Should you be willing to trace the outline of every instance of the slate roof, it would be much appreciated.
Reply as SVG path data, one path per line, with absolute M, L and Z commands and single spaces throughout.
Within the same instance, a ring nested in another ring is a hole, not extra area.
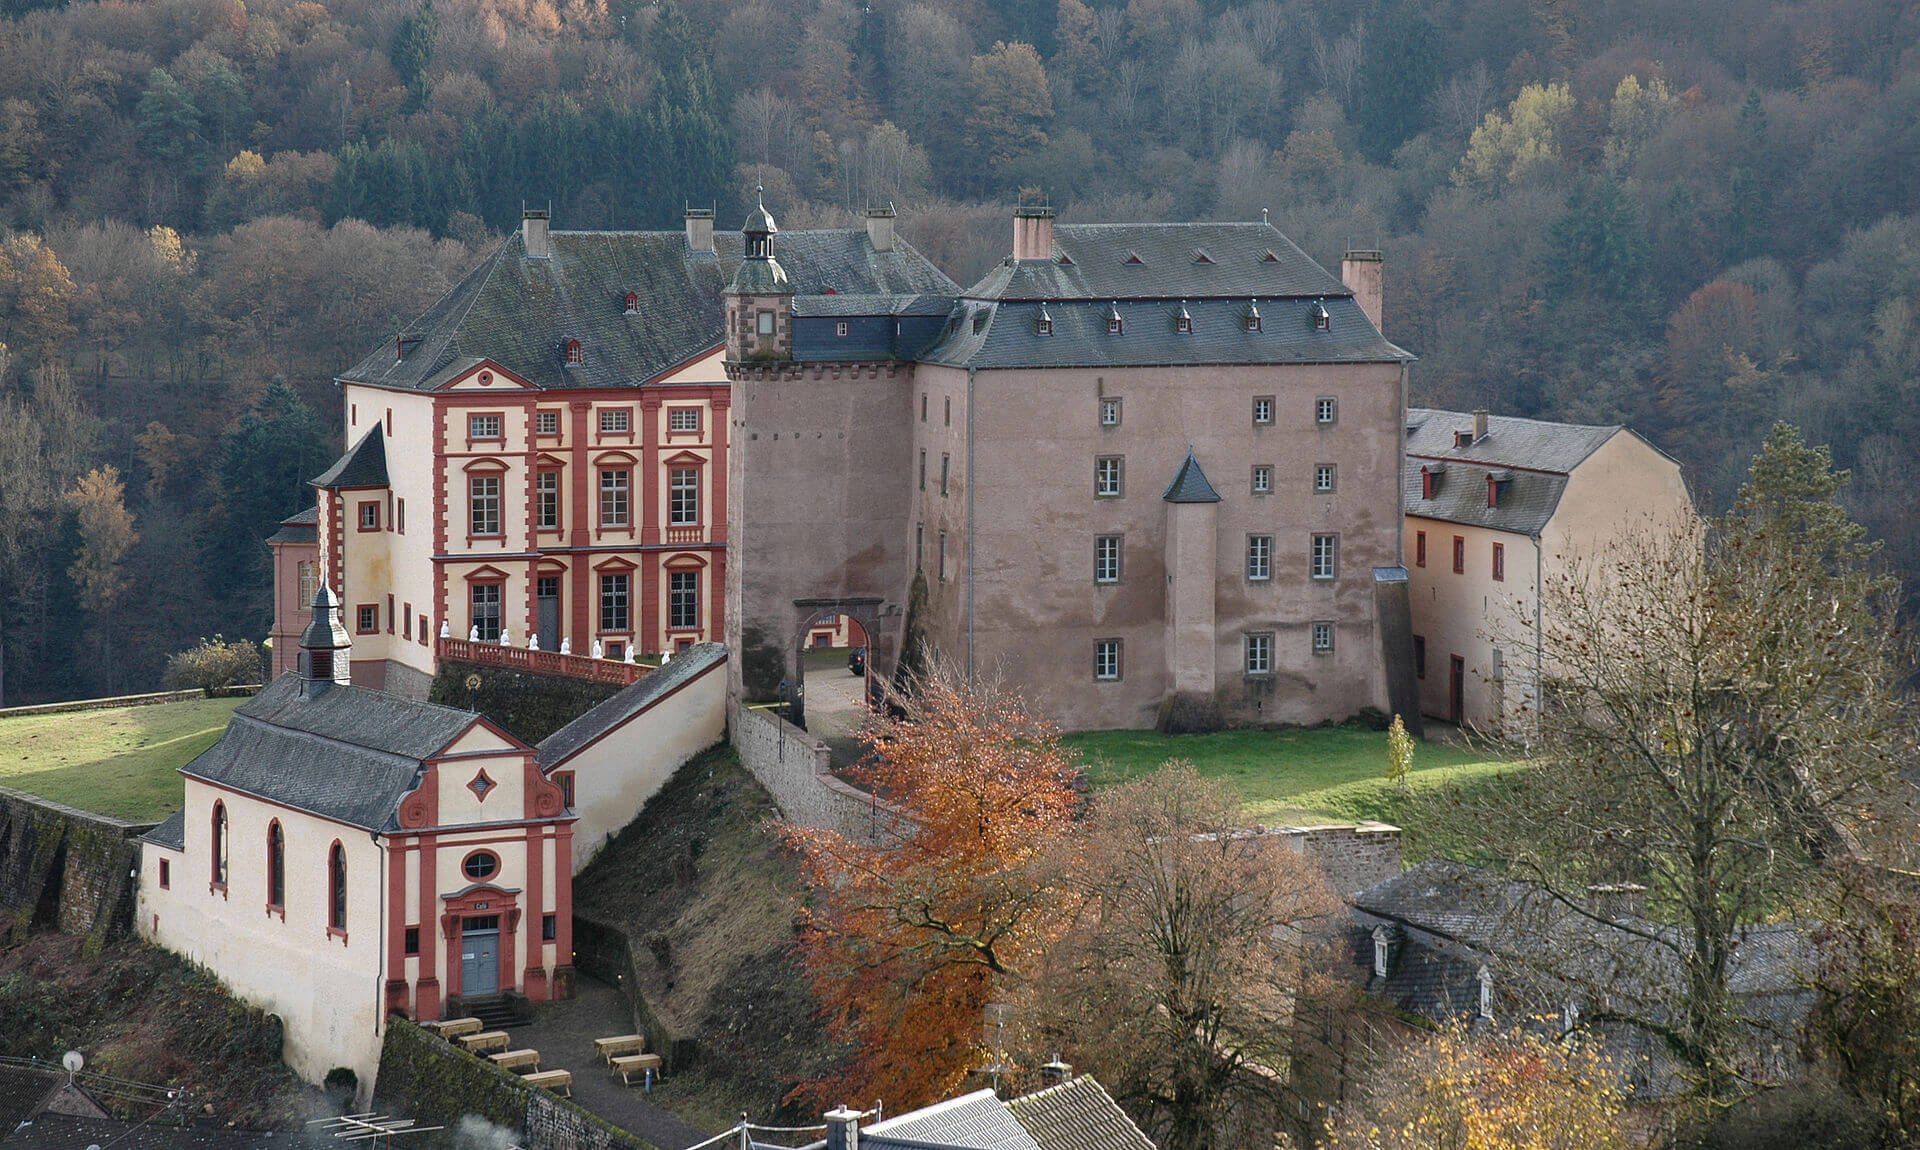
M 702 643 L 674 656 L 666 665 L 648 673 L 616 694 L 598 704 L 539 743 L 537 749 L 537 760 L 544 770 L 563 762 L 603 734 L 642 711 L 659 698 L 726 660 L 726 648 L 720 643 Z
M 860 1130 L 861 1145 L 909 1150 L 929 1146 L 948 1147 L 960 1150 L 1040 1150 L 1039 1144 L 1016 1120 L 992 1089 L 983 1089 L 885 1120 Z
M 312 543 L 317 542 L 317 507 L 310 507 L 305 510 L 282 520 L 276 533 L 267 539 L 268 544 L 289 544 Z
M 1488 416 L 1488 435 L 1466 447 L 1454 447 L 1456 431 L 1472 432 L 1473 414 L 1435 409 L 1409 408 L 1405 417 L 1409 432 L 1405 450 L 1409 456 L 1469 462 L 1496 467 L 1510 467 L 1568 474 L 1615 435 L 1628 429 L 1621 425 L 1579 425 L 1500 416 Z
M 159 824 L 140 836 L 140 840 L 177 851 L 184 851 L 184 810 L 177 810 Z
M 322 475 L 311 481 L 314 487 L 338 489 L 384 487 L 390 485 L 385 460 L 383 425 L 377 424 Z
M 793 315 L 801 317 L 853 317 L 886 315 L 897 316 L 947 316 L 951 311 L 955 300 L 951 294 L 910 293 L 904 294 L 837 294 L 831 295 L 813 295 L 796 298 L 793 303 Z
M 1403 504 L 1408 514 L 1529 536 L 1541 533 L 1556 511 L 1572 470 L 1616 435 L 1630 430 L 1618 425 L 1577 425 L 1489 415 L 1487 435 L 1472 444 L 1456 446 L 1456 432 L 1472 432 L 1473 414 L 1413 407 L 1407 411 L 1407 465 L 1403 474 Z M 1487 507 L 1487 481 L 1490 473 L 1503 480 L 1498 507 Z M 1439 469 L 1433 499 L 1425 498 L 1421 469 Z
M 1346 286 L 1269 224 L 1232 222 L 1054 225 L 1052 260 L 1003 261 L 965 293 L 972 299 L 1041 301 L 1157 299 L 1350 296 Z
M 336 684 L 316 696 L 302 697 L 299 677 L 288 672 L 236 711 L 221 741 L 181 769 L 184 774 L 343 823 L 375 831 L 396 830 L 399 800 L 419 784 L 424 760 L 440 751 L 478 720 L 472 713 L 410 700 L 364 688 Z
M 1154 1144 L 1092 1077 L 1083 1075 L 1049 1088 L 1008 1100 L 1004 1106 L 1043 1150 L 1155 1150 Z
M 429 391 L 485 357 L 542 389 L 638 386 L 723 343 L 723 290 L 742 261 L 742 236 L 736 232 L 715 232 L 716 252 L 689 251 L 683 230 L 650 232 L 550 232 L 551 259 L 527 259 L 518 233 L 406 329 L 419 342 L 397 359 L 393 342 L 384 343 L 339 377 L 342 382 Z M 875 252 L 864 228 L 780 233 L 774 248 L 795 292 L 807 294 L 957 294 L 957 285 L 899 238 L 890 252 Z M 582 342 L 582 364 L 566 366 L 562 348 L 569 338 Z M 637 314 L 626 315 L 624 301 L 630 291 L 639 299 Z
M 1053 321 L 1052 335 L 1039 334 L 1039 302 L 987 302 L 963 298 L 940 341 L 919 357 L 921 361 L 956 367 L 999 368 L 1125 367 L 1129 366 L 1405 362 L 1414 357 L 1385 339 L 1350 296 L 1328 297 L 1323 301 L 1332 318 L 1330 331 L 1315 331 L 1307 312 L 1310 303 L 1262 296 L 1213 299 L 1047 301 L 1045 305 Z M 1246 311 L 1256 301 L 1262 317 L 1261 331 L 1246 331 Z M 1175 320 L 1183 305 L 1191 317 L 1191 332 L 1178 332 Z M 1111 334 L 1107 323 L 1110 310 L 1122 317 L 1122 333 Z
M 1165 501 L 1175 503 L 1217 503 L 1221 501 L 1221 497 L 1207 479 L 1191 447 L 1189 452 L 1163 496 Z
M 226 1130 L 221 1128 L 164 1126 L 156 1123 L 131 1124 L 109 1119 L 82 1118 L 56 1114 L 41 1114 L 0 1139 L 6 1150 L 72 1150 L 93 1145 L 112 1146 L 116 1150 L 274 1150 L 293 1147 L 321 1147 L 331 1141 L 295 1133 Z
M 1403 475 L 1403 507 L 1409 515 L 1530 536 L 1539 534 L 1552 519 L 1569 480 L 1565 475 L 1519 472 L 1502 486 L 1498 507 L 1487 506 L 1487 467 L 1461 462 L 1446 462 L 1432 498 L 1425 498 L 1422 471 L 1431 462 L 1409 456 Z

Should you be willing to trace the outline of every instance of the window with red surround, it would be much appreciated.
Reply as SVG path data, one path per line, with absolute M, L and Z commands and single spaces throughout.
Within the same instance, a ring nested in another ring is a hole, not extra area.
M 380 526 L 380 505 L 378 501 L 360 501 L 358 505 L 357 523 L 359 531 L 364 532 L 378 531 Z
M 630 435 L 632 430 L 632 408 L 602 408 L 599 413 L 599 430 L 602 435 Z
M 344 847 L 337 839 L 330 848 L 328 871 L 328 936 L 337 936 L 345 940 L 347 932 L 347 871 Z
M 377 604 L 361 604 L 356 607 L 356 634 L 370 634 L 377 633 L 379 629 L 378 622 L 379 612 Z
M 1492 576 L 1495 581 L 1504 581 L 1505 573 L 1505 565 L 1504 544 L 1495 541 L 1492 545 Z
M 229 851 L 228 816 L 224 803 L 216 801 L 213 807 L 211 821 L 210 880 L 210 890 L 225 894 L 229 879 Z
M 1417 567 L 1424 568 L 1427 564 L 1427 537 L 1425 531 L 1417 531 L 1416 536 L 1415 563 Z
M 158 863 L 159 883 L 160 889 L 170 889 L 170 860 L 162 859 Z
M 668 408 L 668 433 L 698 433 L 701 429 L 701 412 L 699 408 L 686 407 L 688 408 Z
M 1453 537 L 1453 572 L 1457 574 L 1465 573 L 1465 538 L 1457 535 Z
M 386 601 L 387 633 L 392 634 L 395 628 L 395 595 L 387 594 Z

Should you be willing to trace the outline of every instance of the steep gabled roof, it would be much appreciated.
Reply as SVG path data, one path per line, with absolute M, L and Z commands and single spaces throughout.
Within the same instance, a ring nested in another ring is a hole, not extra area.
M 1041 1150 L 1036 1141 L 1014 1118 L 992 1089 L 983 1089 L 873 1124 L 860 1130 L 860 1143 L 881 1148 L 898 1147 L 910 1150 L 933 1146 L 964 1150 Z
M 323 474 L 312 481 L 312 486 L 331 489 L 375 488 L 389 486 L 385 459 L 383 426 L 378 423 L 367 433 Z
M 1007 301 L 1099 300 L 1349 296 L 1350 290 L 1270 224 L 1229 222 L 1056 225 L 1053 230 L 1054 259 L 1002 262 L 963 294 L 972 299 Z
M 551 258 L 528 259 L 518 233 L 405 330 L 411 348 L 401 357 L 388 341 L 339 376 L 340 381 L 425 391 L 443 384 L 458 366 L 488 359 L 542 389 L 627 387 L 645 383 L 723 343 L 724 289 L 742 260 L 740 233 L 715 233 L 716 252 L 690 251 L 682 231 L 551 232 Z M 797 294 L 955 294 L 956 285 L 903 240 L 886 252 L 875 252 L 864 229 L 781 232 L 775 250 Z M 580 341 L 581 362 L 568 366 L 563 348 L 570 339 Z M 637 296 L 636 311 L 625 311 L 627 293 Z
M 1155 1150 L 1155 1146 L 1095 1079 L 1084 1075 L 1045 1089 L 1010 1099 L 1004 1105 L 1043 1150 Z

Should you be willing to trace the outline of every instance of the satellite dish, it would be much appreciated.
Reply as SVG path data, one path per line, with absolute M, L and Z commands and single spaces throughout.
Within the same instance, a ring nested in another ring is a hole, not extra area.
M 85 1064 L 84 1056 L 78 1051 L 70 1050 L 63 1055 L 62 1062 L 65 1069 L 71 1073 L 76 1073 L 82 1069 Z

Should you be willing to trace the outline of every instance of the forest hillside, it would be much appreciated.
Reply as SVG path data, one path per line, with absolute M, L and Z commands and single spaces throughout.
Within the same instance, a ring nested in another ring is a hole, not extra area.
M 270 608 L 264 539 L 341 445 L 333 375 L 395 332 L 487 253 L 527 204 L 549 205 L 562 229 L 676 227 L 684 205 L 715 206 L 728 227 L 758 185 L 785 227 L 842 222 L 867 203 L 894 201 L 904 235 L 964 284 L 1004 253 L 1015 197 L 1043 195 L 1069 220 L 1258 219 L 1260 211 L 1325 264 L 1352 245 L 1386 252 L 1388 335 L 1415 353 L 1414 402 L 1634 426 L 1684 463 L 1698 500 L 1718 511 L 1774 417 L 1792 419 L 1855 473 L 1847 497 L 1909 584 L 1920 567 L 1920 402 L 1920 8 L 1890 0 L 1128 0 L 98 0 L 52 5 L 10 0 L 0 44 L 0 703 L 148 688 L 168 653 L 214 632 L 260 637 Z

